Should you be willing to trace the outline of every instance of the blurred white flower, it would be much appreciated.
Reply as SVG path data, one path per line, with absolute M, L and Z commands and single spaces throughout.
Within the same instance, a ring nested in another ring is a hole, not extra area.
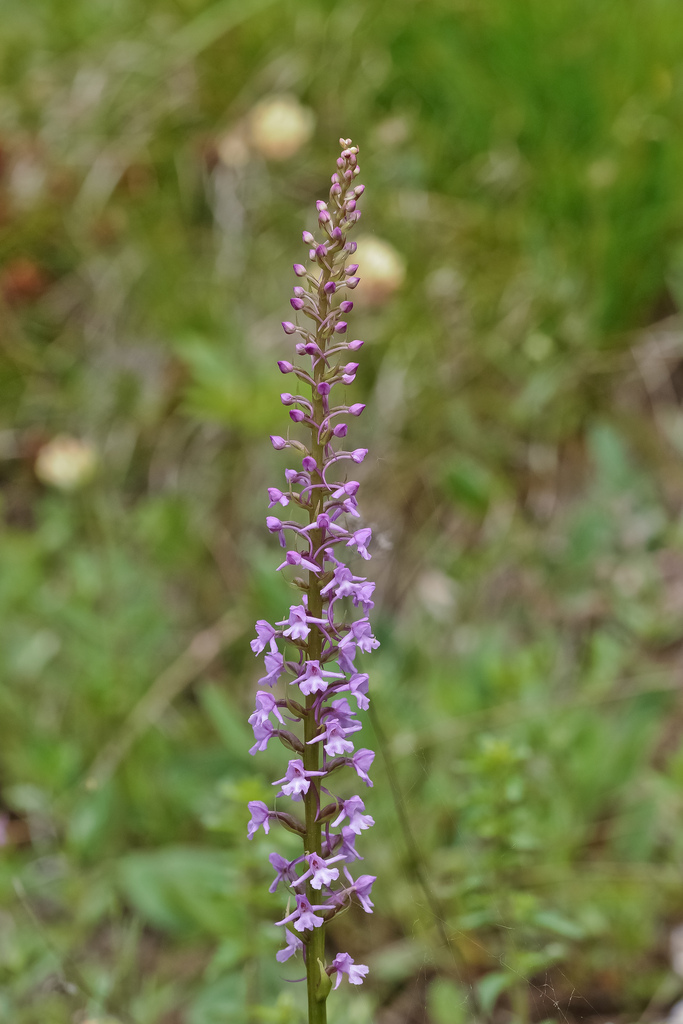
M 258 103 L 250 112 L 247 119 L 251 147 L 262 156 L 270 160 L 284 160 L 294 155 L 311 137 L 315 124 L 315 115 L 312 109 L 302 106 L 294 95 L 283 93 L 268 97 Z
M 357 251 L 354 258 L 359 264 L 360 283 L 354 297 L 367 304 L 378 305 L 386 301 L 403 283 L 406 273 L 406 264 L 403 255 L 388 242 L 373 236 L 360 236 L 357 241 Z
M 216 145 L 217 155 L 224 166 L 231 168 L 239 168 L 244 166 L 249 162 L 250 156 L 249 146 L 243 131 L 238 127 L 225 134 L 218 139 Z
M 670 955 L 671 967 L 674 972 L 683 978 L 683 925 L 678 925 L 672 929 L 670 936 Z
M 97 456 L 94 448 L 89 442 L 67 435 L 57 435 L 39 449 L 35 464 L 35 475 L 44 483 L 64 491 L 75 490 L 87 483 L 94 475 L 97 464 Z

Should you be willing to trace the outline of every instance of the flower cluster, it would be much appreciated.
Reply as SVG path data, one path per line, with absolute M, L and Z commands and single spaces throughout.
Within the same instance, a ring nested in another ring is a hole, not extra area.
M 277 737 L 292 754 L 285 774 L 275 782 L 276 798 L 287 797 L 303 808 L 303 819 L 259 801 L 250 802 L 249 838 L 276 820 L 303 839 L 304 854 L 291 863 L 275 852 L 269 857 L 276 874 L 269 891 L 274 892 L 281 883 L 290 889 L 290 906 L 278 924 L 284 928 L 286 945 L 276 956 L 282 962 L 301 950 L 306 963 L 310 1002 L 323 1002 L 334 975 L 336 989 L 345 973 L 351 985 L 361 984 L 368 968 L 341 952 L 325 967 L 323 926 L 355 899 L 367 913 L 373 912 L 370 894 L 374 877 L 363 873 L 354 879 L 347 865 L 362 858 L 355 848 L 356 838 L 374 823 L 359 795 L 343 798 L 332 793 L 329 785 L 349 767 L 369 787 L 374 751 L 354 745 L 361 726 L 355 711 L 368 709 L 368 676 L 355 666 L 358 651 L 369 652 L 378 646 L 368 619 L 375 584 L 348 568 L 342 559 L 347 553 L 368 561 L 371 529 L 361 525 L 357 501 L 358 483 L 343 472 L 364 460 L 367 449 L 346 450 L 347 421 L 362 414 L 363 404 L 333 403 L 333 390 L 343 391 L 355 378 L 359 363 L 348 359 L 364 342 L 349 339 L 346 317 L 354 305 L 349 297 L 359 282 L 357 264 L 346 265 L 357 245 L 346 237 L 361 217 L 357 205 L 365 186 L 356 183 L 358 148 L 342 138 L 338 169 L 332 176 L 328 202 L 316 202 L 321 239 L 304 230 L 309 262 L 293 265 L 297 281 L 290 304 L 303 323 L 283 322 L 283 331 L 294 339 L 296 356 L 308 357 L 306 368 L 284 359 L 278 363 L 281 374 L 294 376 L 305 394 L 281 393 L 292 423 L 308 428 L 307 442 L 280 436 L 270 437 L 275 450 L 292 450 L 301 456 L 301 467 L 285 469 L 283 487 L 269 487 L 270 510 L 280 513 L 267 516 L 267 529 L 278 538 L 285 554 L 277 571 L 301 570 L 291 581 L 300 593 L 285 618 L 274 624 L 259 619 L 251 646 L 256 655 L 264 654 L 265 674 L 259 681 L 255 713 L 249 718 L 256 739 L 251 754 L 264 750 Z M 304 522 L 281 518 L 284 509 L 303 513 Z M 282 697 L 272 693 L 280 682 Z

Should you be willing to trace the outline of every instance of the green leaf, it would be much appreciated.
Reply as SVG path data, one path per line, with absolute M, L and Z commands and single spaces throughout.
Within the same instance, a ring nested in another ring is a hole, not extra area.
M 477 995 L 481 1010 L 488 1015 L 493 1009 L 501 993 L 513 985 L 518 979 L 513 973 L 505 971 L 489 972 L 477 982 Z
M 534 915 L 534 921 L 538 926 L 568 939 L 578 941 L 585 937 L 584 929 L 579 925 L 553 910 L 540 911 Z
M 131 854 L 119 861 L 119 881 L 124 896 L 144 919 L 156 927 L 173 932 L 202 932 L 215 936 L 235 934 L 242 927 L 245 911 L 243 890 L 238 872 L 230 866 L 227 853 L 215 850 L 189 847 L 172 846 L 157 851 Z
M 473 1017 L 467 994 L 453 981 L 443 978 L 438 978 L 430 983 L 428 991 L 428 1004 L 429 1018 L 436 1024 L 464 1024 Z

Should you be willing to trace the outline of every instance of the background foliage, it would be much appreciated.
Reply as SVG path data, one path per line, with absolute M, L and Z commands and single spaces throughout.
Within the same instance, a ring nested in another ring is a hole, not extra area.
M 0 685 L 0 1019 L 26 1024 L 115 1019 L 147 1024 L 301 1021 L 301 995 L 274 960 L 280 902 L 267 894 L 269 840 L 245 843 L 246 801 L 267 797 L 280 754 L 249 758 L 246 721 L 258 672 L 247 643 L 256 617 L 279 617 L 289 593 L 273 572 L 278 556 L 262 525 L 266 489 L 284 467 L 265 439 L 283 425 L 275 358 L 286 351 L 280 328 L 301 231 L 326 183 L 340 133 L 362 145 L 365 231 L 389 244 L 396 272 L 360 284 L 356 333 L 368 341 L 354 399 L 369 404 L 355 438 L 367 446 L 363 508 L 378 537 L 379 586 L 370 741 L 381 749 L 367 803 L 376 820 L 363 869 L 378 876 L 375 917 L 344 916 L 331 941 L 372 966 L 369 984 L 334 1003 L 332 1024 L 458 1024 L 474 1021 L 661 1019 L 683 986 L 668 967 L 667 936 L 683 915 L 683 758 L 680 693 L 683 599 L 683 336 L 678 310 L 683 282 L 683 12 L 676 0 L 384 2 L 145 0 L 3 0 L 0 72 L 1 384 Z M 314 136 L 284 159 L 253 136 L 254 106 L 285 93 L 316 116 Z M 78 438 L 95 467 L 68 484 L 40 468 L 47 444 L 60 434 Z

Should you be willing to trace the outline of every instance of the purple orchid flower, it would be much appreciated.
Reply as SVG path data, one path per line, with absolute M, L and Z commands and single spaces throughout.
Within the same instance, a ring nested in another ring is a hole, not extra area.
M 299 951 L 303 951 L 304 945 L 301 940 L 285 927 L 285 934 L 287 942 L 286 947 L 276 953 L 276 958 L 280 963 L 287 961 L 290 957 L 294 955 Z
M 289 761 L 287 772 L 284 777 L 272 783 L 274 785 L 284 784 L 277 796 L 287 795 L 296 801 L 300 801 L 303 795 L 307 793 L 311 785 L 310 778 L 326 775 L 324 771 L 305 770 L 302 759 L 294 759 Z
M 329 974 L 336 973 L 336 978 L 334 986 L 335 991 L 339 986 L 343 974 L 347 974 L 350 984 L 358 985 L 362 984 L 364 979 L 370 969 L 365 965 L 359 964 L 355 964 L 354 960 L 346 953 L 338 953 L 328 969 Z

